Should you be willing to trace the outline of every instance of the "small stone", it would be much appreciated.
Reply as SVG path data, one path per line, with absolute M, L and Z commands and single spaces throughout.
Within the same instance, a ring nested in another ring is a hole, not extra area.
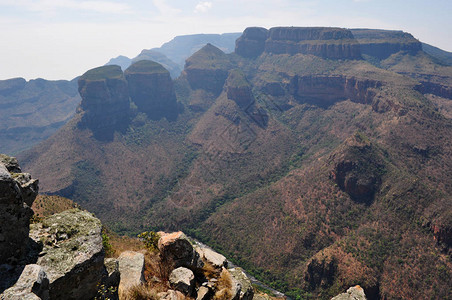
M 169 279 L 170 285 L 175 289 L 187 295 L 192 295 L 194 290 L 194 282 L 195 278 L 193 272 L 189 269 L 183 267 L 179 267 L 171 272 Z

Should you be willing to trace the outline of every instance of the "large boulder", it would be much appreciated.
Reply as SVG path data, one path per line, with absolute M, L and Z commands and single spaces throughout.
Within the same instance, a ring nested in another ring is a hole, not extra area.
M 137 106 L 139 111 L 145 112 L 151 119 L 159 119 L 165 117 L 168 119 L 174 119 L 177 115 L 177 103 L 172 81 L 169 73 L 161 64 L 148 60 L 141 60 L 131 65 L 124 73 L 124 74 L 129 86 L 129 91 L 131 99 Z
M 9 263 L 15 263 L 24 255 L 29 235 L 29 228 L 30 218 L 33 214 L 31 207 L 38 193 L 38 180 L 32 179 L 30 174 L 22 172 L 18 164 L 16 159 L 5 155 L 0 155 L 0 264 Z
M 366 297 L 363 288 L 358 285 L 357 286 L 351 287 L 348 289 L 346 293 L 343 293 L 336 296 L 331 299 L 332 300 L 366 300 Z
M 42 249 L 38 256 L 36 264 L 42 267 L 46 274 L 49 280 L 49 295 L 51 299 L 90 299 L 96 296 L 98 289 L 98 284 L 101 283 L 104 272 L 104 253 L 102 244 L 101 229 L 101 222 L 90 213 L 76 209 L 72 209 L 64 212 L 53 215 L 43 219 L 41 223 L 32 224 L 30 230 L 30 236 L 36 243 L 41 245 Z
M 118 259 L 119 263 L 119 270 L 121 277 L 119 287 L 119 292 L 120 294 L 135 286 L 139 285 L 145 281 L 143 273 L 145 261 L 142 253 L 131 251 L 122 252 Z
M 82 100 L 80 106 L 83 114 L 81 125 L 90 128 L 93 132 L 94 136 L 99 139 L 111 139 L 115 130 L 120 131 L 124 130 L 128 124 L 130 112 L 130 103 L 127 82 L 120 67 L 115 65 L 110 65 L 92 69 L 83 74 L 78 81 L 78 89 Z
M 194 291 L 194 287 L 195 279 L 194 273 L 189 269 L 182 267 L 181 267 L 174 269 L 171 273 L 169 279 L 170 284 L 172 288 L 181 292 L 187 295 L 192 295 Z
M 204 265 L 198 253 L 188 239 L 184 233 L 179 231 L 179 232 L 168 233 L 160 232 L 161 237 L 158 242 L 158 246 L 162 260 L 168 263 L 173 264 L 175 268 L 180 267 L 186 267 L 195 270 L 201 269 Z

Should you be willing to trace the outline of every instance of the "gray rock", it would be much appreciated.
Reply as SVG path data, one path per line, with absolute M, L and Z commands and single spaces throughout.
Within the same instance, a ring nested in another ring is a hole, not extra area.
M 194 290 L 194 285 L 195 277 L 193 272 L 189 269 L 183 267 L 179 267 L 172 271 L 170 275 L 169 280 L 171 287 L 187 295 L 192 295 Z
M 90 213 L 76 209 L 72 209 L 64 212 L 53 215 L 44 219 L 42 223 L 32 224 L 30 231 L 30 237 L 38 243 L 42 244 L 43 248 L 38 259 L 37 264 L 42 266 L 48 277 L 50 282 L 49 289 L 51 299 L 89 299 L 95 297 L 98 289 L 98 285 L 101 281 L 104 270 L 104 254 L 101 235 L 101 222 Z
M 174 267 L 185 267 L 196 270 L 197 269 L 201 269 L 204 265 L 204 264 L 198 252 L 194 249 L 192 245 L 184 233 L 180 232 L 168 233 L 160 232 L 161 238 L 159 239 L 158 246 L 162 260 L 168 263 L 174 264 Z
M 221 270 L 222 267 L 227 267 L 228 262 L 226 258 L 222 255 L 208 248 L 201 248 L 197 247 L 196 250 L 204 261 L 210 264 L 215 268 Z
M 120 278 L 119 291 L 120 294 L 132 287 L 139 285 L 144 282 L 144 278 L 143 274 L 144 268 L 144 254 L 132 251 L 126 251 L 122 252 L 118 259 L 119 263 Z
M 253 299 L 254 294 L 254 290 L 251 282 L 242 269 L 238 267 L 229 269 L 228 270 L 232 276 L 234 295 L 233 299 L 244 300 L 249 300 Z
M 358 285 L 357 286 L 351 287 L 348 289 L 346 293 L 343 293 L 336 296 L 331 299 L 332 300 L 366 300 L 366 297 L 363 288 Z
M 210 299 L 211 294 L 211 290 L 207 287 L 206 286 L 202 286 L 198 289 L 197 296 L 196 300 L 206 300 Z
M 26 173 L 17 173 L 13 171 L 21 171 L 16 159 L 2 154 L 0 157 L 0 264 L 9 263 L 16 263 L 24 256 L 29 234 L 29 221 L 34 212 L 30 208 L 38 193 L 38 180 L 31 178 L 30 174 Z
M 41 266 L 33 264 L 25 266 L 17 282 L 10 288 L 6 290 L 0 295 L 0 299 L 41 299 L 45 300 L 49 299 L 49 280 L 47 277 L 47 275 Z

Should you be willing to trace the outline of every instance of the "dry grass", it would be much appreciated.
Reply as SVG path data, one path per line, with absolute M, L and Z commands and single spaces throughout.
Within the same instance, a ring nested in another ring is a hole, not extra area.
M 223 300 L 232 299 L 233 296 L 232 291 L 232 281 L 231 274 L 224 267 L 221 272 L 220 276 L 216 285 L 216 291 L 213 298 L 215 300 Z
M 208 279 L 214 278 L 218 277 L 218 275 L 222 271 L 216 268 L 211 264 L 205 261 L 204 262 L 204 266 L 202 269 L 204 276 Z
M 134 286 L 123 292 L 120 292 L 119 298 L 122 300 L 157 300 L 160 298 L 156 295 L 162 290 L 160 290 L 154 286 L 152 286 L 145 284 L 140 284 L 142 285 L 138 285 Z

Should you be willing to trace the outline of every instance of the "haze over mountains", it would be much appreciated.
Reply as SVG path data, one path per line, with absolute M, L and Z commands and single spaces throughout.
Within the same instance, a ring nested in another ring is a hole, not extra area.
M 134 233 L 145 230 L 183 230 L 223 252 L 258 277 L 293 296 L 327 299 L 359 283 L 370 299 L 447 299 L 451 295 L 452 169 L 452 104 L 452 67 L 423 51 L 422 44 L 406 32 L 316 27 L 312 28 L 280 27 L 268 29 L 255 27 L 246 29 L 236 42 L 234 52 L 228 54 L 212 44 L 207 44 L 187 59 L 180 76 L 175 81 L 160 63 L 137 61 L 123 71 L 119 66 L 105 66 L 87 71 L 77 82 L 82 100 L 76 115 L 53 136 L 19 156 L 24 168 L 40 180 L 41 191 L 69 197 L 94 213 L 118 233 Z

